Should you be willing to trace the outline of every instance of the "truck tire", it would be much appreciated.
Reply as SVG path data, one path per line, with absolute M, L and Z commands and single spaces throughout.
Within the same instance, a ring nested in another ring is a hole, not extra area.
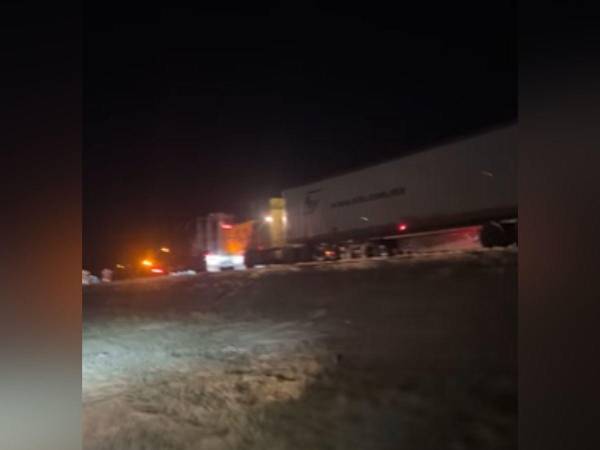
M 361 245 L 360 250 L 360 258 L 371 258 L 377 256 L 377 247 L 370 242 L 366 242 Z
M 480 241 L 483 247 L 487 248 L 496 247 L 505 247 L 511 244 L 510 239 L 506 231 L 502 225 L 496 222 L 490 222 L 485 224 L 482 228 L 480 232 Z
M 378 257 L 379 255 L 379 246 L 375 243 L 368 243 L 366 247 L 366 254 L 368 258 Z
M 248 268 L 252 268 L 255 267 L 256 263 L 256 253 L 254 250 L 250 250 L 246 252 L 244 259 L 245 266 Z
M 313 251 L 312 246 L 308 245 L 304 246 L 299 249 L 300 257 L 299 255 L 300 262 L 308 262 L 312 261 Z
M 514 244 L 518 246 L 518 225 L 516 224 L 509 224 L 504 227 L 506 233 L 508 244 L 506 245 L 510 245 Z
M 381 241 L 380 246 L 382 246 L 382 251 L 383 249 L 382 255 L 384 255 L 388 257 L 392 257 L 397 255 L 399 252 L 399 248 L 398 241 L 396 240 L 385 240 Z
M 298 256 L 296 248 L 291 247 L 287 247 L 282 249 L 282 262 L 285 264 L 295 264 L 293 263 L 299 262 L 299 256 Z

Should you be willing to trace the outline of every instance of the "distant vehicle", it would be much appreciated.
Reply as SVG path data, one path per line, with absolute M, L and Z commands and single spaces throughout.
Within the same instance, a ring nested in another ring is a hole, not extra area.
M 82 285 L 89 285 L 98 284 L 100 283 L 100 279 L 96 276 L 91 274 L 90 272 L 86 270 L 82 270 Z
M 144 277 L 155 277 L 164 276 L 169 274 L 169 271 L 164 267 L 158 265 L 154 265 L 150 267 L 142 267 L 140 271 L 138 272 L 139 276 Z
M 153 258 L 146 258 L 133 265 L 129 266 L 123 273 L 122 279 L 131 278 L 141 278 L 154 277 L 168 275 L 169 271 L 165 264 Z
M 253 221 L 235 224 L 233 222 L 233 216 L 222 213 L 212 213 L 197 223 L 196 251 L 203 255 L 204 265 L 203 269 L 210 272 L 225 270 L 241 270 L 245 269 L 244 260 L 244 253 L 248 247 L 253 229 Z
M 101 277 L 102 282 L 112 282 L 114 272 L 110 269 L 106 268 L 102 270 L 101 274 L 102 278 Z
M 174 271 L 169 273 L 170 276 L 193 276 L 197 274 L 197 272 L 193 270 L 189 269 L 188 270 Z
M 132 268 L 128 265 L 117 264 L 113 273 L 113 280 L 116 281 L 120 281 L 132 278 L 133 274 L 132 272 Z

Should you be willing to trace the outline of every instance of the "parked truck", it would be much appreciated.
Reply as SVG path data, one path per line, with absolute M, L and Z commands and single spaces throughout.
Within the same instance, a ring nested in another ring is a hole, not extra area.
M 397 254 L 406 251 L 415 236 L 424 236 L 461 228 L 477 229 L 477 238 L 483 247 L 508 246 L 517 243 L 518 208 L 517 203 L 517 125 L 508 125 L 473 136 L 429 148 L 393 160 L 282 191 L 282 197 L 270 199 L 262 217 L 236 224 L 233 216 L 225 213 L 213 213 L 199 220 L 195 251 L 204 253 L 207 270 L 239 269 L 260 265 Z
M 473 136 L 440 145 L 386 162 L 283 191 L 281 199 L 271 199 L 269 214 L 262 220 L 256 220 L 243 257 L 247 267 L 263 264 L 288 263 L 359 256 L 400 253 L 406 236 L 463 226 L 480 225 L 479 240 L 484 247 L 505 246 L 517 243 L 518 208 L 517 203 L 517 126 L 513 124 Z
M 234 223 L 234 216 L 226 213 L 212 213 L 205 217 L 196 219 L 196 235 L 192 248 L 192 254 L 195 258 L 202 254 L 205 262 L 204 266 L 206 270 L 211 272 L 230 269 L 239 270 L 244 268 L 244 254 L 249 246 L 249 242 L 253 229 L 254 221 L 239 223 Z

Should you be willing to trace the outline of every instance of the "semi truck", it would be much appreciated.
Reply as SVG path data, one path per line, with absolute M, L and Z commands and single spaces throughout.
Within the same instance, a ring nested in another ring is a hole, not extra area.
M 210 272 L 225 270 L 240 270 L 245 268 L 244 261 L 244 254 L 249 246 L 249 242 L 254 226 L 254 220 L 240 223 L 234 223 L 234 215 L 221 212 L 209 214 L 205 217 L 196 219 L 196 235 L 192 248 L 192 255 L 196 257 L 202 255 L 205 263 L 204 268 Z
M 477 225 L 480 243 L 485 247 L 514 245 L 518 241 L 517 164 L 517 124 L 509 124 L 472 136 L 439 145 L 382 163 L 282 191 L 282 198 L 271 200 L 270 212 L 264 224 L 257 221 L 255 229 L 268 227 L 269 232 L 255 232 L 248 242 L 244 260 L 248 268 L 256 265 L 396 254 L 403 251 L 403 244 L 410 235 L 433 233 L 440 230 Z
M 443 231 L 476 226 L 478 241 L 485 247 L 517 245 L 518 212 L 517 197 L 517 124 L 509 124 L 475 135 L 430 147 L 392 160 L 284 190 L 281 197 L 271 198 L 262 218 L 235 224 L 232 216 L 222 213 L 209 215 L 205 221 L 206 265 L 215 269 L 252 267 L 262 265 L 397 254 L 404 252 L 411 237 L 430 235 Z

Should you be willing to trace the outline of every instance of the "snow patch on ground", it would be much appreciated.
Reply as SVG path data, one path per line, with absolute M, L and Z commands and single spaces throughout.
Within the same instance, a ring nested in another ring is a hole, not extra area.
M 181 277 L 88 287 L 84 293 L 83 378 L 83 420 L 84 448 L 89 450 L 168 449 L 270 449 L 293 450 L 318 449 L 516 449 L 517 426 L 516 327 L 516 249 L 444 253 L 331 263 L 323 263 Z

